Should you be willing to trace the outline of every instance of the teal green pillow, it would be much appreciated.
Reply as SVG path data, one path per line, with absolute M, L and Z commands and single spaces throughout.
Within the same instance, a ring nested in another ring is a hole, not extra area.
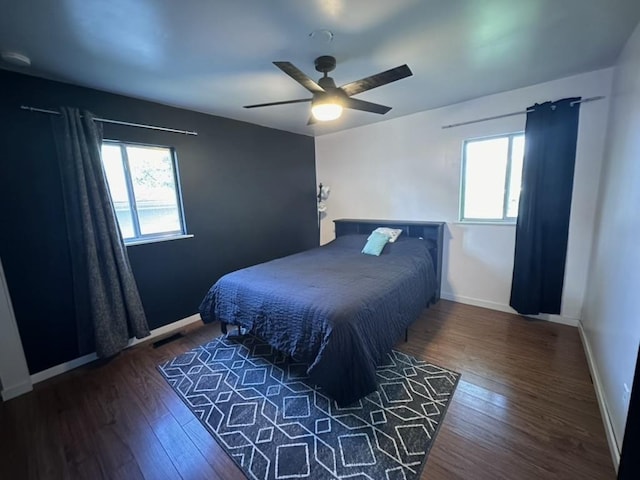
M 367 242 L 362 251 L 362 253 L 370 255 L 379 256 L 387 242 L 389 241 L 389 237 L 387 235 L 377 232 L 373 232 L 369 238 Z

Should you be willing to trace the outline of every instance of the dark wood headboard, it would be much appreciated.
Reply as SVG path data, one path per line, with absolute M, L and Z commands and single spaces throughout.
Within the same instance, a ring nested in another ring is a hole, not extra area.
M 379 227 L 386 227 L 400 229 L 404 230 L 402 235 L 416 238 L 420 238 L 432 240 L 438 248 L 431 251 L 433 262 L 436 269 L 436 276 L 438 284 L 437 290 L 434 296 L 434 302 L 440 299 L 442 275 L 443 244 L 444 222 L 431 222 L 409 221 L 357 219 L 339 219 L 334 221 L 336 237 L 351 234 L 368 234 Z

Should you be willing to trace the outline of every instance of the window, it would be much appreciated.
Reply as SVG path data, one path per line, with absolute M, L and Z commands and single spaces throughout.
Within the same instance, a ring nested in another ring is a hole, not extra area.
M 460 221 L 466 221 L 509 223 L 515 223 L 517 217 L 521 184 L 525 139 L 523 133 L 518 133 L 487 138 L 468 140 L 464 142 L 463 155 Z
M 185 230 L 175 153 L 172 148 L 146 145 L 131 144 L 109 141 L 104 141 L 102 147 L 102 160 L 120 228 L 126 243 L 157 239 L 185 234 Z

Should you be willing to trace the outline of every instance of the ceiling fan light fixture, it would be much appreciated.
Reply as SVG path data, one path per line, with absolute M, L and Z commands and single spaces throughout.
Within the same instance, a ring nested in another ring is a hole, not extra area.
M 338 119 L 341 115 L 343 110 L 343 107 L 337 98 L 327 96 L 319 98 L 313 100 L 312 105 L 311 112 L 314 118 L 318 121 L 330 121 Z
M 316 120 L 321 121 L 331 121 L 337 119 L 341 116 L 343 108 L 341 105 L 333 103 L 323 103 L 325 104 L 312 105 L 312 114 Z

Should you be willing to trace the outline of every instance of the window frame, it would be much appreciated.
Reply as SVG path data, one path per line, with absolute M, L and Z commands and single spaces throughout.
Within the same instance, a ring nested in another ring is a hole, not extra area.
M 465 139 L 462 145 L 462 158 L 460 178 L 459 219 L 459 223 L 476 224 L 516 225 L 517 221 L 517 215 L 514 217 L 507 216 L 510 193 L 510 182 L 512 167 L 513 138 L 522 136 L 524 139 L 525 131 L 517 131 L 515 132 Z M 508 137 L 507 163 L 506 167 L 502 209 L 503 214 L 501 218 L 466 218 L 464 214 L 466 182 L 467 144 L 473 142 L 495 139 Z
M 123 236 L 124 245 L 132 245 L 190 237 L 187 233 L 182 194 L 177 155 L 175 147 L 164 145 L 108 139 L 103 139 L 102 145 L 118 146 L 120 150 L 128 197 L 133 229 L 135 236 L 126 238 Z M 139 147 L 160 148 L 169 150 L 171 156 L 172 170 L 176 196 L 176 202 L 178 209 L 180 228 L 179 230 L 148 234 L 142 234 L 140 229 L 139 216 L 137 209 L 137 205 L 127 150 L 126 146 Z M 111 188 L 107 185 L 109 190 L 111 196 Z

